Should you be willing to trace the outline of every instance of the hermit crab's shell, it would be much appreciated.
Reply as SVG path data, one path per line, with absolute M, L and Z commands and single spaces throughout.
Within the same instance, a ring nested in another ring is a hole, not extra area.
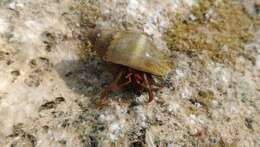
M 124 31 L 123 32 L 119 32 L 115 34 L 105 54 L 105 59 L 106 61 L 127 66 L 134 69 L 145 72 L 161 76 L 166 74 L 171 70 L 171 66 L 169 57 L 164 54 L 159 50 L 156 48 L 152 41 L 146 34 L 140 32 L 136 32 Z

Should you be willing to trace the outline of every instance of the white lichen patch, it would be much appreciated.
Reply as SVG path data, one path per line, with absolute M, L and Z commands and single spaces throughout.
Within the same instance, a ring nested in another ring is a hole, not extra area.
M 35 42 L 39 41 L 40 34 L 41 34 L 44 29 L 46 29 L 46 28 L 43 24 L 43 23 L 36 20 L 27 20 L 29 21 L 25 21 L 23 25 L 24 25 L 23 27 L 15 28 L 17 29 L 13 32 L 13 36 L 12 40 L 16 40 L 22 42 L 27 42 L 32 41 L 32 44 L 35 40 Z M 22 24 L 20 25 L 22 26 Z
M 121 124 L 115 122 L 113 123 L 109 126 L 108 132 L 109 130 L 110 134 L 109 132 L 109 137 L 113 143 L 114 142 L 117 140 L 118 140 L 119 135 L 121 132 L 122 127 Z
M 229 69 L 228 69 L 224 67 L 222 66 L 224 65 L 215 65 L 217 66 L 213 67 L 215 69 L 210 69 L 210 71 L 214 71 L 214 75 L 216 75 L 216 83 L 213 83 L 217 86 L 215 87 L 219 87 L 221 89 L 227 89 L 232 79 L 232 74 Z
M 191 7 L 197 3 L 199 1 L 197 0 L 184 0 L 184 3 L 188 5 L 190 7 Z
M 260 70 L 260 55 L 257 55 L 256 60 L 256 69 Z
M 171 102 L 168 107 L 168 111 L 171 112 L 177 113 L 180 109 L 180 105 L 179 104 L 175 102 Z
M 5 20 L 2 18 L 0 18 L 0 34 L 6 32 L 9 26 L 9 23 Z
M 140 127 L 142 127 L 146 128 L 147 126 L 147 120 L 146 122 L 147 118 L 146 113 L 143 107 L 139 106 L 138 106 L 134 108 L 136 124 Z
M 181 93 L 180 94 L 181 98 L 186 99 L 187 99 L 191 98 L 192 94 L 192 89 L 189 87 L 182 87 L 181 92 L 180 90 Z
M 9 2 L 11 3 L 8 4 L 8 8 L 14 10 L 18 9 L 19 8 L 23 8 L 24 6 L 25 5 L 17 0 L 13 0 Z

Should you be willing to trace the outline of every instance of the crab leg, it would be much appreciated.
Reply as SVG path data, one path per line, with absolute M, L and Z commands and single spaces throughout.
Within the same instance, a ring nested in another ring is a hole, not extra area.
M 143 75 L 144 79 L 144 83 L 136 83 L 148 91 L 149 96 L 148 103 L 152 101 L 154 97 L 151 86 L 147 77 L 147 75 L 145 72 Z
M 117 86 L 119 87 L 123 87 L 131 83 L 132 81 L 131 77 L 127 79 L 129 80 Z
M 104 99 L 108 93 L 109 91 L 113 91 L 114 92 L 120 89 L 120 88 L 125 86 L 131 83 L 132 82 L 131 75 L 132 75 L 131 73 L 126 76 L 126 78 L 129 80 L 121 84 L 118 84 L 118 82 L 121 78 L 124 71 L 122 70 L 120 70 L 119 74 L 117 76 L 114 81 L 115 82 L 113 82 L 109 85 L 105 87 L 103 91 L 101 93 L 101 99 Z
M 101 93 L 101 100 L 103 100 L 107 95 L 109 91 L 116 91 L 121 87 L 117 85 L 119 84 L 117 84 L 120 79 L 121 79 L 123 72 L 123 70 L 120 70 L 119 74 L 117 75 L 115 79 L 112 83 L 105 87 Z
M 144 82 L 148 89 L 149 98 L 148 102 L 151 102 L 152 101 L 154 97 L 153 93 L 151 89 L 151 86 L 147 78 L 147 74 L 144 73 Z

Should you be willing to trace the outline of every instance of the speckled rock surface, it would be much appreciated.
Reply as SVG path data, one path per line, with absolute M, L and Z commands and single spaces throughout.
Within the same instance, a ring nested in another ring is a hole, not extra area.
M 150 147 L 201 146 L 260 146 L 260 32 L 259 28 L 260 4 L 258 0 L 242 0 L 238 1 L 218 0 L 166 0 L 162 3 L 158 0 L 63 0 L 0 0 L 0 146 L 7 147 L 77 147 L 92 147 L 117 146 L 134 147 L 145 146 Z M 89 30 L 96 27 L 119 30 L 137 30 L 147 32 L 159 48 L 171 54 L 175 65 L 171 72 L 160 81 L 165 86 L 156 92 L 154 101 L 148 104 L 144 102 L 147 97 L 147 93 L 137 95 L 131 90 L 109 94 L 108 105 L 99 110 L 94 103 L 99 98 L 102 87 L 112 81 L 113 77 L 106 69 L 98 57 L 88 49 L 92 46 L 87 37 Z M 236 20 L 232 14 L 240 15 Z M 225 27 L 221 27 L 224 22 Z

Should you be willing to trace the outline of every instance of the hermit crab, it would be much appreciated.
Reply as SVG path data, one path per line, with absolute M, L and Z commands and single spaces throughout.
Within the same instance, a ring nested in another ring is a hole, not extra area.
M 94 50 L 101 56 L 104 61 L 111 65 L 117 66 L 114 71 L 115 77 L 113 82 L 105 87 L 101 93 L 101 100 L 105 98 L 109 92 L 114 92 L 130 84 L 137 88 L 141 91 L 147 91 L 149 95 L 148 103 L 152 101 L 154 97 L 152 85 L 155 83 L 152 75 L 159 76 L 165 75 L 170 72 L 171 68 L 171 64 L 169 56 L 163 53 L 154 45 L 152 41 L 146 33 L 135 31 L 118 31 L 114 32 L 110 30 L 96 30 L 89 33 L 90 39 L 93 45 Z

